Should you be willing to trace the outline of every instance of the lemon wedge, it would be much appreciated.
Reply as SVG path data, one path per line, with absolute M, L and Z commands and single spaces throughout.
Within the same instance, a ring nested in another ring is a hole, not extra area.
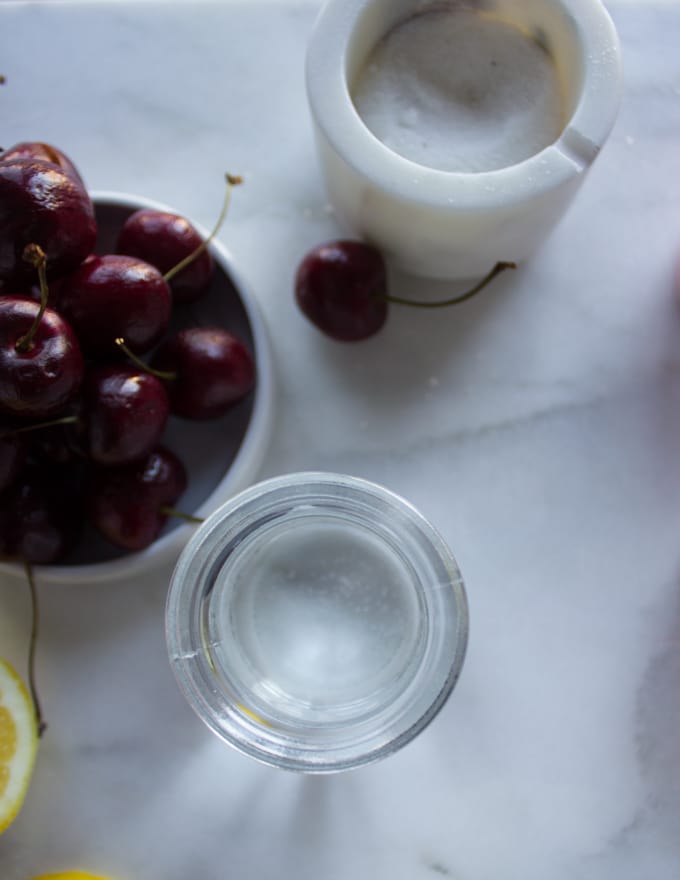
M 99 875 L 93 875 L 89 873 L 78 871 L 67 871 L 63 872 L 50 874 L 34 878 L 34 880 L 107 880 L 107 878 L 100 877 Z
M 26 794 L 37 754 L 38 734 L 34 707 L 28 692 L 19 676 L 9 663 L 0 659 L 0 834 L 10 825 L 18 813 Z

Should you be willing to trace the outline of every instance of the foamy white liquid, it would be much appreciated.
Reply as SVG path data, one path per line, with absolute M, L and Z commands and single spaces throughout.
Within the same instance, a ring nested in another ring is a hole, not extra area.
M 548 53 L 519 29 L 486 15 L 464 9 L 438 9 L 413 16 L 391 30 L 375 48 L 355 82 L 352 96 L 358 113 L 375 136 L 394 151 L 415 162 L 442 170 L 476 172 L 511 166 L 535 154 L 556 140 L 565 122 L 557 71 Z

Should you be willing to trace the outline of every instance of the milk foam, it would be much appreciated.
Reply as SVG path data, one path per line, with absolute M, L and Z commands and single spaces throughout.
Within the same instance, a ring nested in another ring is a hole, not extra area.
M 537 42 L 517 28 L 485 14 L 465 9 L 435 9 L 413 16 L 392 29 L 374 49 L 355 82 L 352 96 L 358 113 L 374 135 L 395 152 L 422 165 L 449 171 L 480 172 L 513 165 L 535 154 L 556 140 L 564 125 L 564 107 L 556 68 L 549 54 Z

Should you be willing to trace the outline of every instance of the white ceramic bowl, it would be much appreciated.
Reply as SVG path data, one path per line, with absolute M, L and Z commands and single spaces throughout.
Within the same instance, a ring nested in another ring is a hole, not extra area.
M 470 5 L 531 36 L 552 56 L 565 100 L 566 123 L 557 141 L 521 162 L 489 171 L 473 172 L 441 170 L 416 163 L 391 150 L 371 132 L 358 113 L 352 97 L 354 85 L 373 48 L 395 26 L 413 16 L 448 7 L 439 0 L 328 0 L 320 12 L 309 42 L 306 67 L 307 92 L 317 142 L 319 159 L 329 197 L 341 222 L 355 234 L 374 243 L 395 266 L 411 274 L 448 280 L 482 277 L 498 260 L 521 262 L 535 251 L 565 212 L 606 140 L 618 113 L 622 79 L 619 40 L 614 26 L 601 0 L 488 0 Z
M 200 517 L 206 517 L 234 494 L 251 484 L 256 478 L 267 448 L 272 426 L 274 387 L 272 358 L 266 330 L 254 296 L 223 246 L 213 239 L 209 247 L 216 264 L 216 275 L 210 290 L 196 303 L 182 305 L 173 321 L 181 325 L 214 323 L 233 331 L 249 346 L 256 362 L 257 378 L 255 391 L 220 419 L 196 422 L 171 417 L 162 442 L 181 458 L 188 471 L 188 489 L 176 505 L 182 510 Z M 168 522 L 162 535 L 147 549 L 136 553 L 121 552 L 101 538 L 89 527 L 75 554 L 63 564 L 35 567 L 41 582 L 93 583 L 138 576 L 162 565 L 173 563 L 196 527 L 177 519 Z M 117 234 L 125 219 L 135 210 L 148 208 L 181 213 L 166 205 L 133 195 L 104 191 L 92 192 L 97 214 L 98 228 L 97 254 L 114 252 Z M 0 564 L 1 575 L 25 576 L 22 565 Z M 208 231 L 194 223 L 200 234 L 207 238 Z

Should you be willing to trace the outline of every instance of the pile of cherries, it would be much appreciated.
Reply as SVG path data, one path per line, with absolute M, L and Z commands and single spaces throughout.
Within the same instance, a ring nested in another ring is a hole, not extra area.
M 62 151 L 44 143 L 26 142 L 0 153 L 0 557 L 41 564 L 63 560 L 76 546 L 88 520 L 111 543 L 127 551 L 138 551 L 155 541 L 187 485 L 186 469 L 177 454 L 161 444 L 169 415 L 196 420 L 218 418 L 251 392 L 255 382 L 255 363 L 244 342 L 221 326 L 192 327 L 170 332 L 171 315 L 208 292 L 215 270 L 214 260 L 198 232 L 184 218 L 165 212 L 142 210 L 130 215 L 120 230 L 114 254 L 95 255 L 97 228 L 94 206 L 76 166 Z

